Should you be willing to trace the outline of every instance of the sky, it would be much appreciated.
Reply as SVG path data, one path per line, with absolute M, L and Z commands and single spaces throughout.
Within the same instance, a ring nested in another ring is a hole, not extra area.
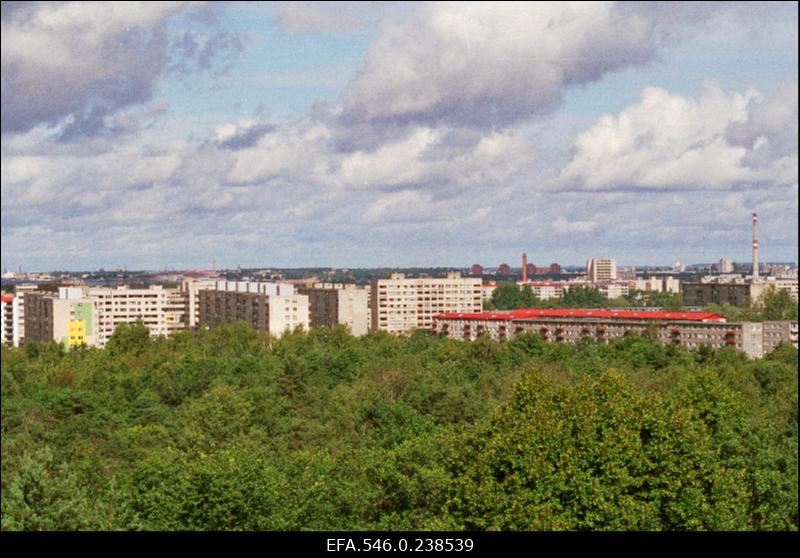
M 225 267 L 388 267 L 518 264 L 523 251 L 535 265 L 581 265 L 589 258 L 614 257 L 621 266 L 751 260 L 751 213 L 759 213 L 761 261 L 798 261 L 798 8 L 795 2 L 720 3 L 636 2 L 547 3 L 235 2 L 3 2 L 2 7 L 2 267 L 7 270 L 171 269 Z

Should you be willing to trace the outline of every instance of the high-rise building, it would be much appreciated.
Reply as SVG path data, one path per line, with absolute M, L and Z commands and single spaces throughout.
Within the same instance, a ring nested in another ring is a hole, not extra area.
M 479 264 L 476 263 L 471 266 L 470 270 L 470 274 L 476 276 L 481 276 L 483 273 L 483 267 Z
M 85 344 L 89 346 L 104 347 L 119 324 L 141 322 L 149 329 L 151 337 L 169 336 L 185 328 L 186 305 L 184 295 L 177 289 L 169 289 L 158 285 L 147 288 L 132 288 L 122 286 L 117 288 L 95 287 L 60 287 L 57 295 L 31 292 L 26 297 L 25 341 L 47 341 L 64 342 L 67 347 Z
M 21 334 L 19 326 L 19 298 L 13 295 L 2 292 L 1 298 L 2 302 L 1 306 L 2 310 L 0 321 L 2 328 L 2 343 L 11 346 L 19 346 Z
M 561 266 L 557 263 L 551 263 L 549 267 L 549 273 L 552 274 L 561 274 L 562 270 Z
M 459 272 L 450 272 L 443 278 L 407 278 L 401 273 L 392 273 L 390 278 L 373 281 L 371 288 L 371 312 L 372 316 L 371 325 L 372 330 L 381 330 L 396 333 L 409 332 L 418 328 L 430 328 L 434 315 L 445 312 L 481 312 L 482 287 L 480 278 L 462 278 Z
M 369 313 L 367 289 L 359 288 L 354 284 L 317 283 L 311 288 L 300 288 L 297 292 L 308 297 L 310 327 L 334 327 L 338 325 L 346 325 L 354 336 L 361 336 L 368 332 Z
M 616 261 L 613 259 L 589 259 L 586 264 L 587 272 L 587 277 L 590 282 L 612 281 L 617 279 L 617 272 Z
M 279 336 L 298 327 L 309 329 L 309 300 L 307 295 L 295 294 L 292 285 L 262 283 L 258 284 L 242 282 L 224 282 L 225 289 L 205 289 L 198 291 L 199 307 L 199 327 L 215 327 L 224 323 L 245 322 L 258 331 L 267 332 Z
M 509 265 L 505 263 L 501 263 L 503 264 L 500 264 L 498 270 L 499 274 L 506 275 L 507 275 L 511 273 L 511 269 Z
M 719 273 L 727 274 L 728 273 L 733 273 L 734 269 L 733 261 L 727 258 L 723 258 L 719 260 L 718 269 Z

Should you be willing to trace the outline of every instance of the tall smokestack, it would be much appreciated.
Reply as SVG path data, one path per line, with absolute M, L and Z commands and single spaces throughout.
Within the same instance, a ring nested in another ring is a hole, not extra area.
M 758 248 L 758 221 L 757 214 L 753 212 L 752 216 L 753 240 L 752 247 L 753 245 L 753 267 L 752 278 L 754 282 L 759 280 L 759 271 Z
M 523 252 L 522 259 L 522 282 L 523 284 L 527 283 L 527 254 Z

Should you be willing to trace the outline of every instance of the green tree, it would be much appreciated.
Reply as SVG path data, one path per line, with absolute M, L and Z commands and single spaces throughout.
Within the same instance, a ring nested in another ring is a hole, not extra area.
M 614 530 L 659 530 L 734 529 L 746 527 L 746 495 L 740 483 L 743 474 L 723 467 L 709 435 L 688 409 L 666 404 L 656 397 L 639 397 L 619 374 L 608 373 L 595 380 L 585 378 L 574 387 L 557 385 L 535 374 L 518 386 L 511 401 L 462 445 L 466 451 L 454 457 L 455 491 L 446 508 L 468 529 L 511 530 L 609 529 Z

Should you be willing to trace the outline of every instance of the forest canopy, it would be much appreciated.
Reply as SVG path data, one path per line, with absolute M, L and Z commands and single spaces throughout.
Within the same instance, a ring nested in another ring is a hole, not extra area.
M 291 332 L 276 340 L 241 323 L 152 341 L 142 325 L 119 326 L 107 348 L 66 351 L 54 343 L 2 349 L 2 530 L 796 530 L 798 526 L 798 437 L 797 350 L 784 344 L 763 360 L 751 360 L 734 349 L 689 351 L 633 335 L 604 346 L 589 342 L 573 346 L 546 343 L 529 333 L 500 344 L 482 337 L 470 344 L 419 331 L 401 338 L 378 332 L 356 339 L 343 328 Z

